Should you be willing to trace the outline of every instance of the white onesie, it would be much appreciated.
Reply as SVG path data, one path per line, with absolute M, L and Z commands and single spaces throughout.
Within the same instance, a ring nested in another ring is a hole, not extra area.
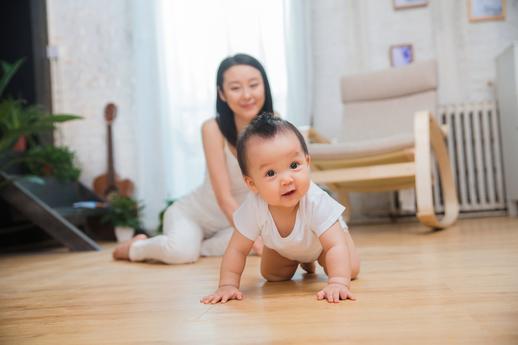
M 250 193 L 242 204 L 235 212 L 233 217 L 236 228 L 239 232 L 250 240 L 255 241 L 260 234 L 266 247 L 274 250 L 284 257 L 301 262 L 312 262 L 318 258 L 322 250 L 319 237 L 337 221 L 341 223 L 343 228 L 348 229 L 341 217 L 345 208 L 315 184 L 311 183 L 308 191 L 304 197 L 300 200 L 293 229 L 287 237 L 281 237 L 269 210 L 267 203 L 257 193 Z

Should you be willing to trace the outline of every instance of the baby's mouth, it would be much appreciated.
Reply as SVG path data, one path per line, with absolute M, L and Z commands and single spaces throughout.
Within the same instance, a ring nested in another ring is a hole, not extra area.
M 286 196 L 289 196 L 295 193 L 296 190 L 294 189 L 292 190 L 291 190 L 280 195 L 284 197 Z

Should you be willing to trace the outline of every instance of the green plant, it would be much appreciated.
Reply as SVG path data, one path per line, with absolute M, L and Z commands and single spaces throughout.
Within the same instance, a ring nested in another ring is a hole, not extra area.
M 139 215 L 144 207 L 143 205 L 133 198 L 114 193 L 109 199 L 109 204 L 107 212 L 102 219 L 103 222 L 111 224 L 116 227 L 130 227 L 136 229 L 140 228 L 140 222 Z
M 157 235 L 158 234 L 162 234 L 163 232 L 163 221 L 164 215 L 169 206 L 173 204 L 177 199 L 166 199 L 166 205 L 161 211 L 159 214 L 159 225 L 156 230 Z
M 65 147 L 56 147 L 49 145 L 45 146 L 39 146 L 31 148 L 27 153 L 27 163 L 30 173 L 39 176 L 54 176 L 61 181 L 77 181 L 81 173 L 80 169 L 76 166 L 74 161 L 75 155 L 72 151 Z
M 14 144 L 21 139 L 28 142 L 31 145 L 37 145 L 37 135 L 46 132 L 54 130 L 56 124 L 72 120 L 82 119 L 81 116 L 66 114 L 48 114 L 41 106 L 35 105 L 27 105 L 25 101 L 2 97 L 7 85 L 23 63 L 23 58 L 12 64 L 0 60 L 0 65 L 2 72 L 0 79 L 0 161 L 2 161 L 1 170 L 14 162 L 8 156 Z M 20 156 L 15 159 L 20 160 Z
M 20 67 L 23 64 L 24 60 L 23 58 L 12 64 L 10 64 L 4 61 L 0 61 L 0 66 L 2 70 L 2 77 L 0 77 L 0 98 L 9 82 Z
M 0 152 L 4 152 L 12 147 L 20 137 L 24 137 L 32 145 L 36 145 L 35 135 L 55 129 L 55 124 L 73 120 L 81 119 L 81 116 L 67 114 L 51 115 L 45 112 L 41 106 L 35 105 L 27 106 L 23 100 L 4 99 L 0 101 L 0 132 L 1 136 L 0 143 Z

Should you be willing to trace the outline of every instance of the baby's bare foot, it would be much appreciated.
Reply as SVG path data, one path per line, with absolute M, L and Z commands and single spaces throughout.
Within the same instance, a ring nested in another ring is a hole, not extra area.
M 144 234 L 140 234 L 135 236 L 130 240 L 126 241 L 118 245 L 117 245 L 112 254 L 114 259 L 117 260 L 129 260 L 129 251 L 132 243 L 139 240 L 143 240 L 149 238 Z
M 315 273 L 315 271 L 316 267 L 314 262 L 309 262 L 311 263 L 302 263 L 300 264 L 303 269 L 308 273 L 310 274 Z

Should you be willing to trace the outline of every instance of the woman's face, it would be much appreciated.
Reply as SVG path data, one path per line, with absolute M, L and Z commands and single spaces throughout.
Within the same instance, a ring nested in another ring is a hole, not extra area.
M 248 124 L 251 120 L 257 116 L 263 107 L 265 100 L 265 96 L 264 83 L 260 71 L 253 67 L 248 65 L 235 65 L 226 70 L 223 75 L 223 82 L 222 89 L 219 90 L 219 95 L 222 100 L 226 102 L 234 114 L 236 122 Z

